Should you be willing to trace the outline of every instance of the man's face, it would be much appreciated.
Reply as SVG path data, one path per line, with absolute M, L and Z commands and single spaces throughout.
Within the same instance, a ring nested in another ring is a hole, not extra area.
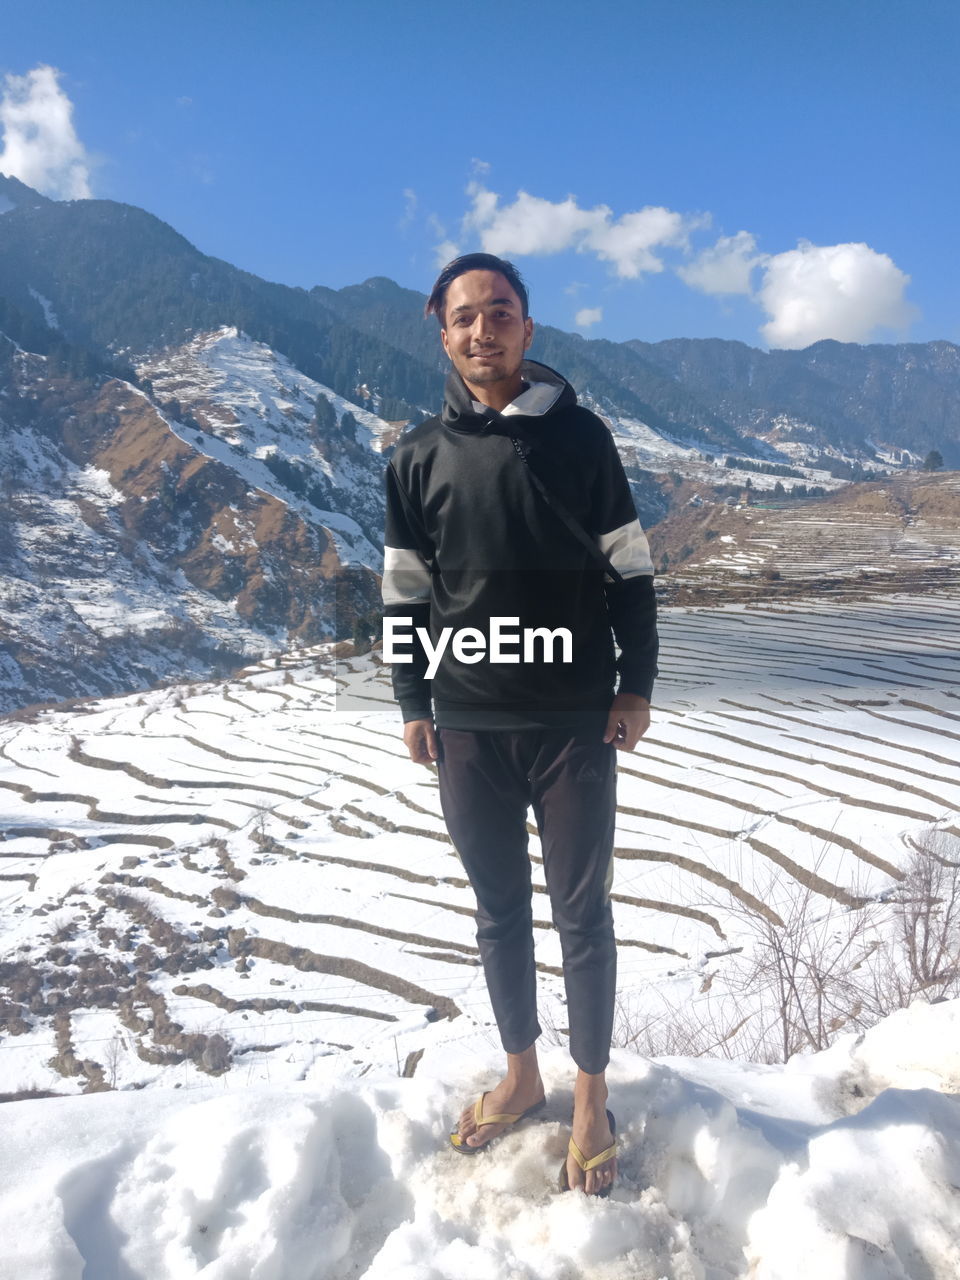
M 444 349 L 466 384 L 481 387 L 517 378 L 524 353 L 532 342 L 533 324 L 529 317 L 524 320 L 521 301 L 503 274 L 489 270 L 473 270 L 455 278 L 447 288 L 444 322 L 441 333 Z

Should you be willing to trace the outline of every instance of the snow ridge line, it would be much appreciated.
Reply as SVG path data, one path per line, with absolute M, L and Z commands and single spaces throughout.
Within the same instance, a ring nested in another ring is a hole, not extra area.
M 927 823 L 932 823 L 938 820 L 937 816 L 902 807 L 885 804 L 878 800 L 867 800 L 841 793 L 837 790 L 816 784 L 806 779 L 791 779 L 791 775 L 781 773 L 777 775 L 787 780 L 798 781 L 805 787 L 812 791 L 843 803 L 872 810 L 877 810 Z M 755 750 L 762 750 L 756 743 L 719 730 L 711 728 L 712 735 Z M 816 762 L 777 747 L 776 754 L 786 759 L 791 759 L 807 765 L 815 765 Z M 745 721 L 760 727 L 766 727 L 761 722 Z M 744 717 L 728 716 L 731 720 L 744 720 Z M 768 753 L 775 749 L 768 748 Z
M 792 826 L 827 843 L 836 844 L 895 879 L 902 879 L 902 873 L 897 867 L 867 850 L 852 840 L 823 828 L 818 827 L 786 814 L 762 809 L 747 802 L 683 783 L 683 789 L 690 794 L 723 803 L 747 813 Z M 622 771 L 645 781 L 664 786 L 669 785 L 668 781 L 621 766 Z M 803 883 L 806 873 L 796 864 L 779 854 L 783 859 L 780 864 Z M 790 776 L 765 768 L 763 772 L 790 780 Z M 734 833 L 715 830 L 706 833 L 732 837 Z M 836 896 L 844 891 L 832 885 L 829 896 Z M 826 794 L 845 801 L 847 797 Z M 821 790 L 804 782 L 812 790 Z M 695 752 L 701 756 L 708 755 L 703 752 Z M 631 812 L 624 807 L 623 812 Z M 709 758 L 719 760 L 718 756 Z
M 94 797 L 71 793 L 47 792 L 37 792 L 25 785 L 0 780 L 0 788 L 17 792 L 28 803 L 75 803 L 87 805 L 87 817 L 93 821 L 137 825 L 172 824 L 207 824 L 219 826 L 232 830 L 237 829 L 226 820 L 195 813 L 187 815 L 179 814 L 122 814 L 100 809 L 98 800 Z M 72 833 L 64 832 L 53 838 L 84 840 L 86 848 L 86 838 Z M 113 842 L 109 837 L 100 834 L 93 838 L 102 843 Z M 26 832 L 34 829 L 12 828 L 7 831 L 8 836 L 15 832 Z M 169 847 L 171 842 L 166 842 L 162 847 Z
M 70 759 L 85 766 L 102 770 L 122 772 L 137 780 L 162 789 L 178 787 L 192 789 L 207 788 L 237 789 L 247 791 L 254 790 L 294 800 L 299 798 L 298 794 L 267 786 L 227 780 L 166 779 L 153 775 L 131 763 L 96 757 L 85 752 L 77 739 L 73 741 L 68 755 Z

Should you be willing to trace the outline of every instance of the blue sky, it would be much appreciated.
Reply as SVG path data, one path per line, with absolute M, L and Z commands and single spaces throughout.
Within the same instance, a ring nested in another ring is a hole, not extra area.
M 138 204 L 170 223 L 205 252 L 285 284 L 341 286 L 380 274 L 427 292 L 442 252 L 484 247 L 514 259 L 531 286 L 534 319 L 612 340 L 719 336 L 761 345 L 802 346 L 823 336 L 855 341 L 960 339 L 957 226 L 960 8 L 944 0 L 760 3 L 753 0 L 677 0 L 673 3 L 441 3 L 166 0 L 163 5 L 36 0 L 6 8 L 0 52 L 2 169 L 60 196 L 81 193 Z

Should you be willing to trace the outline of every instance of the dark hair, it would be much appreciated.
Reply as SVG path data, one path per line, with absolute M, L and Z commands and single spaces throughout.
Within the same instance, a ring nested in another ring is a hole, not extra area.
M 488 253 L 478 252 L 457 257 L 443 268 L 436 280 L 425 307 L 424 316 L 436 315 L 442 328 L 444 324 L 444 314 L 447 288 L 457 277 L 474 270 L 486 270 L 498 272 L 504 276 L 520 300 L 524 321 L 528 315 L 528 291 L 516 267 L 510 262 Z

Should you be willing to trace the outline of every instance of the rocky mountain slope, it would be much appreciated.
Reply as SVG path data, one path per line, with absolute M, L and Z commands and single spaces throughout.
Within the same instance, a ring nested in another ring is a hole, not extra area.
M 74 377 L 43 357 L 0 337 L 0 479 L 5 499 L 0 512 L 0 710 L 32 702 L 144 687 L 162 679 L 232 668 L 248 655 L 351 633 L 356 618 L 377 611 L 378 535 L 364 529 L 348 512 L 377 506 L 381 466 L 370 445 L 387 425 L 325 391 L 271 352 L 227 329 L 169 355 L 158 375 L 161 388 L 178 390 L 190 404 L 184 422 L 167 414 L 140 387 L 114 377 Z M 329 406 L 320 423 L 316 403 Z

